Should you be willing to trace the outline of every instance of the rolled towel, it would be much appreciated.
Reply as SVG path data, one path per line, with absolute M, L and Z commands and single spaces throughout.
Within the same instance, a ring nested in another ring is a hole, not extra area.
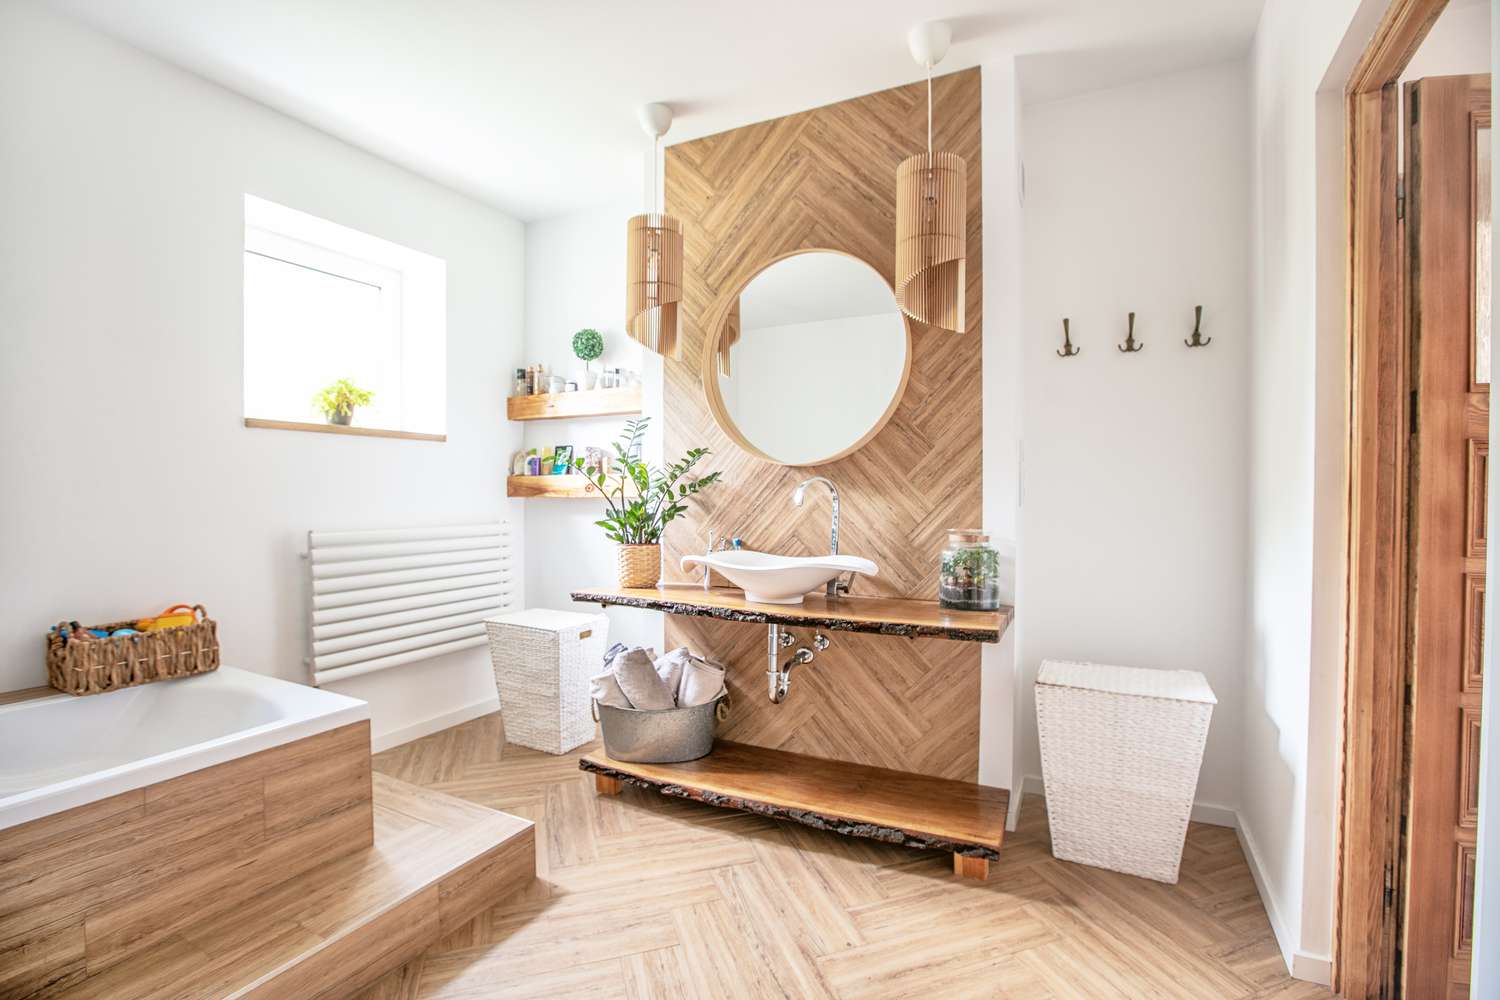
M 623 643 L 618 642 L 611 645 L 604 655 L 603 664 L 605 671 L 611 671 L 617 658 L 629 651 L 630 647 Z M 647 647 L 646 651 L 649 657 L 656 660 L 656 653 L 654 648 Z
M 613 675 L 618 680 L 619 686 L 634 708 L 645 710 L 670 709 L 676 707 L 673 693 L 666 685 L 656 671 L 650 650 L 638 648 L 628 651 L 613 662 Z
M 607 671 L 599 675 L 590 678 L 591 696 L 597 703 L 617 708 L 628 709 L 634 707 L 624 693 L 614 673 Z
M 677 706 L 684 708 L 705 704 L 718 698 L 725 690 L 725 668 L 697 657 L 691 657 L 684 667 L 680 686 L 677 697 Z
M 655 659 L 654 666 L 656 671 L 674 697 L 679 690 L 684 667 L 691 660 L 692 655 L 688 648 L 684 646 L 670 651 L 659 658 Z

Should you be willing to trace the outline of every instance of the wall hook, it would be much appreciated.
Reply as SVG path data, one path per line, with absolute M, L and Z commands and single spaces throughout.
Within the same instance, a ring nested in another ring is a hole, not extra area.
M 1195 324 L 1191 339 L 1183 342 L 1190 348 L 1207 346 L 1211 341 L 1211 337 L 1205 338 L 1201 336 L 1201 324 L 1202 306 L 1195 306 Z
M 1127 338 L 1124 344 L 1117 345 L 1117 349 L 1124 353 L 1133 353 L 1138 352 L 1143 349 L 1143 343 L 1137 343 L 1133 335 L 1133 330 L 1135 319 L 1135 313 L 1131 311 L 1128 315 L 1128 327 Z
M 1055 352 L 1060 357 L 1069 357 L 1074 356 L 1080 353 L 1081 348 L 1076 348 L 1071 344 L 1069 328 L 1069 319 L 1065 317 L 1062 321 L 1065 335 L 1063 348 Z

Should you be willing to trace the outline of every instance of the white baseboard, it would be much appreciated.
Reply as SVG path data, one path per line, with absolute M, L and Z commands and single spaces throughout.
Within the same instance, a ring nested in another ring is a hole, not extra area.
M 1238 829 L 1239 824 L 1237 812 L 1230 807 L 1204 802 L 1195 802 L 1190 815 L 1193 822 Z M 1028 775 L 1024 781 L 1024 795 L 1044 795 L 1043 778 L 1039 775 Z
M 1269 890 L 1260 857 L 1249 829 L 1242 823 L 1235 823 L 1238 838 L 1289 974 L 1294 978 L 1326 986 L 1331 985 L 1331 956 L 1317 955 L 1298 950 L 1290 930 L 1283 919 Z
M 372 736 L 372 752 L 377 753 L 499 710 L 498 696 L 491 697 L 443 714 L 402 727 Z

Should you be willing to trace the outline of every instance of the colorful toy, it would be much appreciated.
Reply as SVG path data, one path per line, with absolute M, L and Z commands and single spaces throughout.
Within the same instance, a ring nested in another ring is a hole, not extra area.
M 154 631 L 194 624 L 197 619 L 191 605 L 179 604 L 167 609 L 159 615 L 141 619 L 136 622 L 136 628 L 145 631 Z

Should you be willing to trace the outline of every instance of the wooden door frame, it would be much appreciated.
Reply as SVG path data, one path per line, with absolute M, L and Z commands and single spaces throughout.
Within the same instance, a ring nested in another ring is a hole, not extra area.
M 1410 341 L 1406 312 L 1404 226 L 1398 212 L 1400 76 L 1448 0 L 1392 0 L 1346 86 L 1347 281 L 1348 419 L 1346 614 L 1341 715 L 1340 788 L 1332 983 L 1335 991 L 1352 999 L 1392 994 L 1395 950 L 1395 901 L 1399 878 L 1398 850 L 1404 781 L 1402 751 L 1408 646 L 1408 497 L 1410 382 Z

